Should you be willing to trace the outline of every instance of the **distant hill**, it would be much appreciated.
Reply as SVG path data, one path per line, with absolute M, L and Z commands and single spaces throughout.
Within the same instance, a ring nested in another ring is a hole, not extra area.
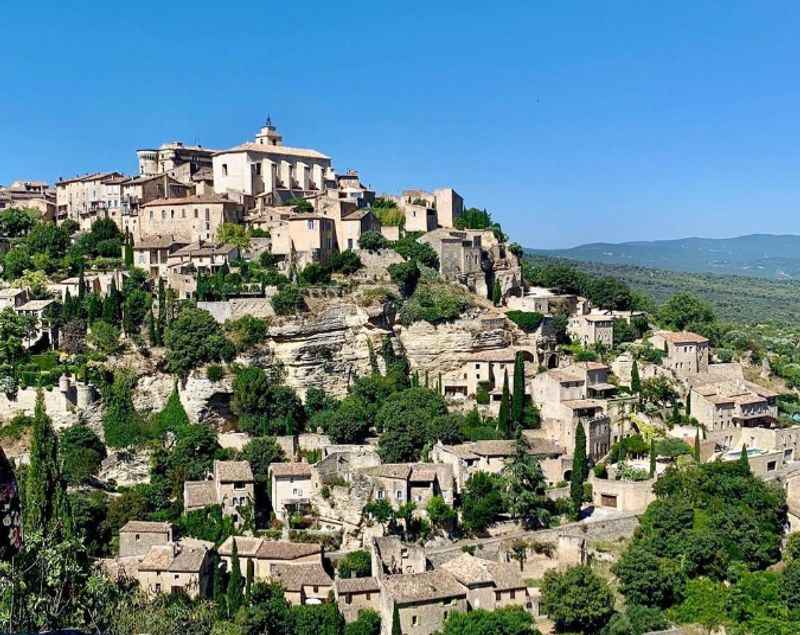
M 531 262 L 565 262 L 589 273 L 614 277 L 624 282 L 633 289 L 647 295 L 659 305 L 676 292 L 689 292 L 710 302 L 719 318 L 725 321 L 744 323 L 774 322 L 796 326 L 800 324 L 800 280 L 776 280 L 735 275 L 669 271 L 637 266 L 578 261 L 533 254 L 526 258 Z
M 683 272 L 730 274 L 780 280 L 800 280 L 800 235 L 782 235 L 754 234 L 733 238 L 717 239 L 699 238 L 615 243 L 591 243 L 568 249 L 551 250 L 535 249 L 525 250 L 531 253 L 597 263 L 632 265 Z

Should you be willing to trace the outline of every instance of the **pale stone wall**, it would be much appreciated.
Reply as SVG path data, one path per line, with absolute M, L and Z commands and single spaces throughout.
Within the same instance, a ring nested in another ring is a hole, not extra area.
M 139 570 L 138 575 L 139 586 L 147 593 L 151 595 L 159 593 L 171 593 L 173 588 L 178 588 L 185 592 L 190 598 L 195 598 L 203 592 L 205 592 L 205 584 L 201 584 L 201 576 L 195 573 L 181 572 L 175 573 L 164 571 L 143 571 Z
M 213 240 L 220 225 L 226 222 L 236 222 L 240 217 L 240 206 L 233 202 L 205 202 L 189 201 L 183 202 L 178 198 L 161 205 L 147 205 L 140 210 L 139 233 L 141 237 L 172 234 L 183 237 L 190 242 L 202 240 Z
M 119 531 L 119 557 L 122 558 L 134 556 L 142 556 L 146 555 L 151 546 L 164 545 L 168 544 L 172 539 L 171 533 L 160 533 L 150 532 L 138 533 L 127 531 Z
M 600 479 L 592 475 L 590 479 L 593 493 L 593 504 L 597 507 L 611 507 L 620 511 L 631 512 L 639 514 L 644 512 L 648 506 L 656 498 L 653 492 L 653 485 L 656 479 L 649 479 L 645 481 L 620 481 L 605 479 Z

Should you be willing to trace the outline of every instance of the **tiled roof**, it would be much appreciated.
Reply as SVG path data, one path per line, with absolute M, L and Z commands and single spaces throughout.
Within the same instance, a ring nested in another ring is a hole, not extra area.
M 184 484 L 184 506 L 193 508 L 214 505 L 218 503 L 215 484 L 211 481 L 186 481 Z
M 269 469 L 270 473 L 274 476 L 281 477 L 295 476 L 304 477 L 311 477 L 311 467 L 308 463 L 297 462 L 293 463 L 274 463 L 270 464 Z
M 516 566 L 511 563 L 504 563 L 475 557 L 469 554 L 465 553 L 445 563 L 440 566 L 450 573 L 461 583 L 467 586 L 490 583 L 498 590 L 519 589 L 525 588 L 526 584 Z
M 42 299 L 38 300 L 31 300 L 21 306 L 17 307 L 17 311 L 36 311 L 41 310 L 54 303 L 54 300 L 50 299 Z
M 292 542 L 263 540 L 257 551 L 257 557 L 262 559 L 283 560 L 292 560 L 316 554 L 321 554 L 322 550 L 322 545 L 315 543 L 296 543 Z
M 481 456 L 513 456 L 516 448 L 516 442 L 513 440 L 484 440 L 475 442 L 473 448 L 473 452 Z
M 138 567 L 139 571 L 162 571 L 198 573 L 201 569 L 210 548 L 201 541 L 182 542 L 174 544 L 152 546 Z
M 155 522 L 131 520 L 120 529 L 120 532 L 137 533 L 169 533 L 171 529 L 171 524 L 164 522 Z
M 250 464 L 246 461 L 214 461 L 214 471 L 216 476 L 220 482 L 249 481 L 253 481 L 254 479 Z
M 142 205 L 142 207 L 161 206 L 176 206 L 202 204 L 233 204 L 238 205 L 238 203 L 224 196 L 216 194 L 207 194 L 177 198 L 161 199 L 157 199 L 149 202 Z
M 264 540 L 263 538 L 239 536 L 230 536 L 221 544 L 218 550 L 220 555 L 228 556 L 232 555 L 233 545 L 234 539 L 236 543 L 237 552 L 239 556 L 255 557 L 259 547 Z
M 448 490 L 453 478 L 452 467 L 448 464 L 437 464 L 429 463 L 427 464 L 419 464 L 413 465 L 409 479 L 410 481 L 425 482 L 432 482 L 436 479 L 442 487 Z
M 215 153 L 215 156 L 238 152 L 254 152 L 266 154 L 323 159 L 329 159 L 331 158 L 315 150 L 303 148 L 298 148 L 280 145 L 273 145 L 254 143 L 245 143 L 232 148 Z
M 333 586 L 333 581 L 321 564 L 314 563 L 305 565 L 275 565 L 271 566 L 271 572 L 272 578 L 283 586 L 287 591 L 300 591 L 303 587 L 310 586 Z
M 340 578 L 336 580 L 335 586 L 338 594 L 351 593 L 379 592 L 380 588 L 377 579 L 373 577 L 363 577 L 361 578 Z
M 134 244 L 134 250 L 141 249 L 153 249 L 168 248 L 174 245 L 185 245 L 190 242 L 181 237 L 173 235 L 168 235 L 162 236 L 158 236 L 150 236 L 142 238 L 142 239 Z
M 460 597 L 466 597 L 466 589 L 449 573 L 441 569 L 433 571 L 414 574 L 407 574 L 387 576 L 383 580 L 384 587 L 389 596 L 399 603 L 409 603 L 427 601 L 443 598 Z
M 578 409 L 601 408 L 604 406 L 605 402 L 601 400 L 593 399 L 577 399 L 575 400 L 565 400 L 560 402 L 567 407 L 574 410 Z
M 706 343 L 710 340 L 702 336 L 691 332 L 684 332 L 659 331 L 654 334 L 674 344 L 693 344 Z
M 401 463 L 399 464 L 383 464 L 362 470 L 368 476 L 407 480 L 411 471 L 411 464 L 407 463 Z

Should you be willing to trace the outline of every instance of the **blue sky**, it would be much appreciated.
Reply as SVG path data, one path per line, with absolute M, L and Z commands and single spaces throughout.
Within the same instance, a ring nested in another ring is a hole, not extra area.
M 487 207 L 520 244 L 537 247 L 563 247 L 586 242 L 673 238 L 693 235 L 720 237 L 755 232 L 800 233 L 800 37 L 800 13 L 793 2 L 466 2 L 168 2 L 141 1 L 134 5 L 86 2 L 6 3 L 0 63 L 0 184 L 19 178 L 49 179 L 108 168 L 134 173 L 136 149 L 178 139 L 221 149 L 250 139 L 269 112 L 289 145 L 314 147 L 332 156 L 337 169 L 357 168 L 379 192 L 453 185 L 472 206 Z

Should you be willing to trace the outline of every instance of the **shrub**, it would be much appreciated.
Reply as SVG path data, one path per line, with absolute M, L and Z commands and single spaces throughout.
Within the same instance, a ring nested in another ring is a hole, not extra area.
M 420 243 L 417 239 L 418 234 L 407 234 L 392 245 L 393 249 L 406 260 L 415 260 L 428 267 L 438 270 L 439 266 L 439 259 L 434 249 L 428 243 Z
M 207 377 L 209 381 L 216 382 L 221 380 L 225 375 L 225 368 L 222 366 L 214 364 L 207 367 Z
M 517 326 L 527 333 L 535 332 L 544 319 L 544 315 L 538 312 L 531 312 L 514 310 L 506 312 L 506 317 L 513 321 Z
M 272 297 L 271 302 L 273 308 L 278 315 L 292 315 L 305 310 L 306 306 L 304 298 L 299 288 L 294 285 L 288 284 L 279 289 L 278 293 Z
M 390 264 L 387 269 L 393 282 L 398 285 L 402 294 L 406 297 L 410 296 L 416 288 L 420 276 L 420 272 L 415 260 L 406 262 Z
M 235 320 L 227 320 L 224 325 L 224 330 L 226 334 L 236 346 L 237 351 L 245 351 L 264 341 L 267 337 L 269 322 L 266 320 L 254 317 L 249 314 Z
M 106 448 L 98 436 L 88 427 L 81 425 L 74 425 L 63 432 L 60 438 L 60 444 L 59 448 L 62 461 L 62 469 L 67 482 L 71 484 L 79 484 L 87 481 L 99 468 L 102 461 L 106 456 Z
M 470 305 L 469 297 L 462 289 L 444 282 L 426 281 L 418 284 L 415 291 L 402 308 L 400 312 L 400 322 L 406 326 L 418 321 L 425 321 L 435 324 L 458 319 Z
M 333 256 L 330 261 L 329 266 L 332 271 L 344 274 L 352 274 L 359 270 L 363 265 L 358 254 L 351 250 L 347 250 L 338 253 Z
M 300 273 L 298 277 L 301 284 L 310 285 L 318 285 L 330 283 L 330 273 L 328 269 L 323 267 L 317 263 L 309 263 Z
M 369 552 L 362 550 L 357 550 L 348 554 L 338 562 L 337 568 L 341 578 L 351 578 L 366 577 L 371 574 L 371 558 Z
M 388 241 L 379 232 L 371 231 L 367 231 L 362 234 L 359 239 L 359 247 L 372 252 L 388 247 Z

